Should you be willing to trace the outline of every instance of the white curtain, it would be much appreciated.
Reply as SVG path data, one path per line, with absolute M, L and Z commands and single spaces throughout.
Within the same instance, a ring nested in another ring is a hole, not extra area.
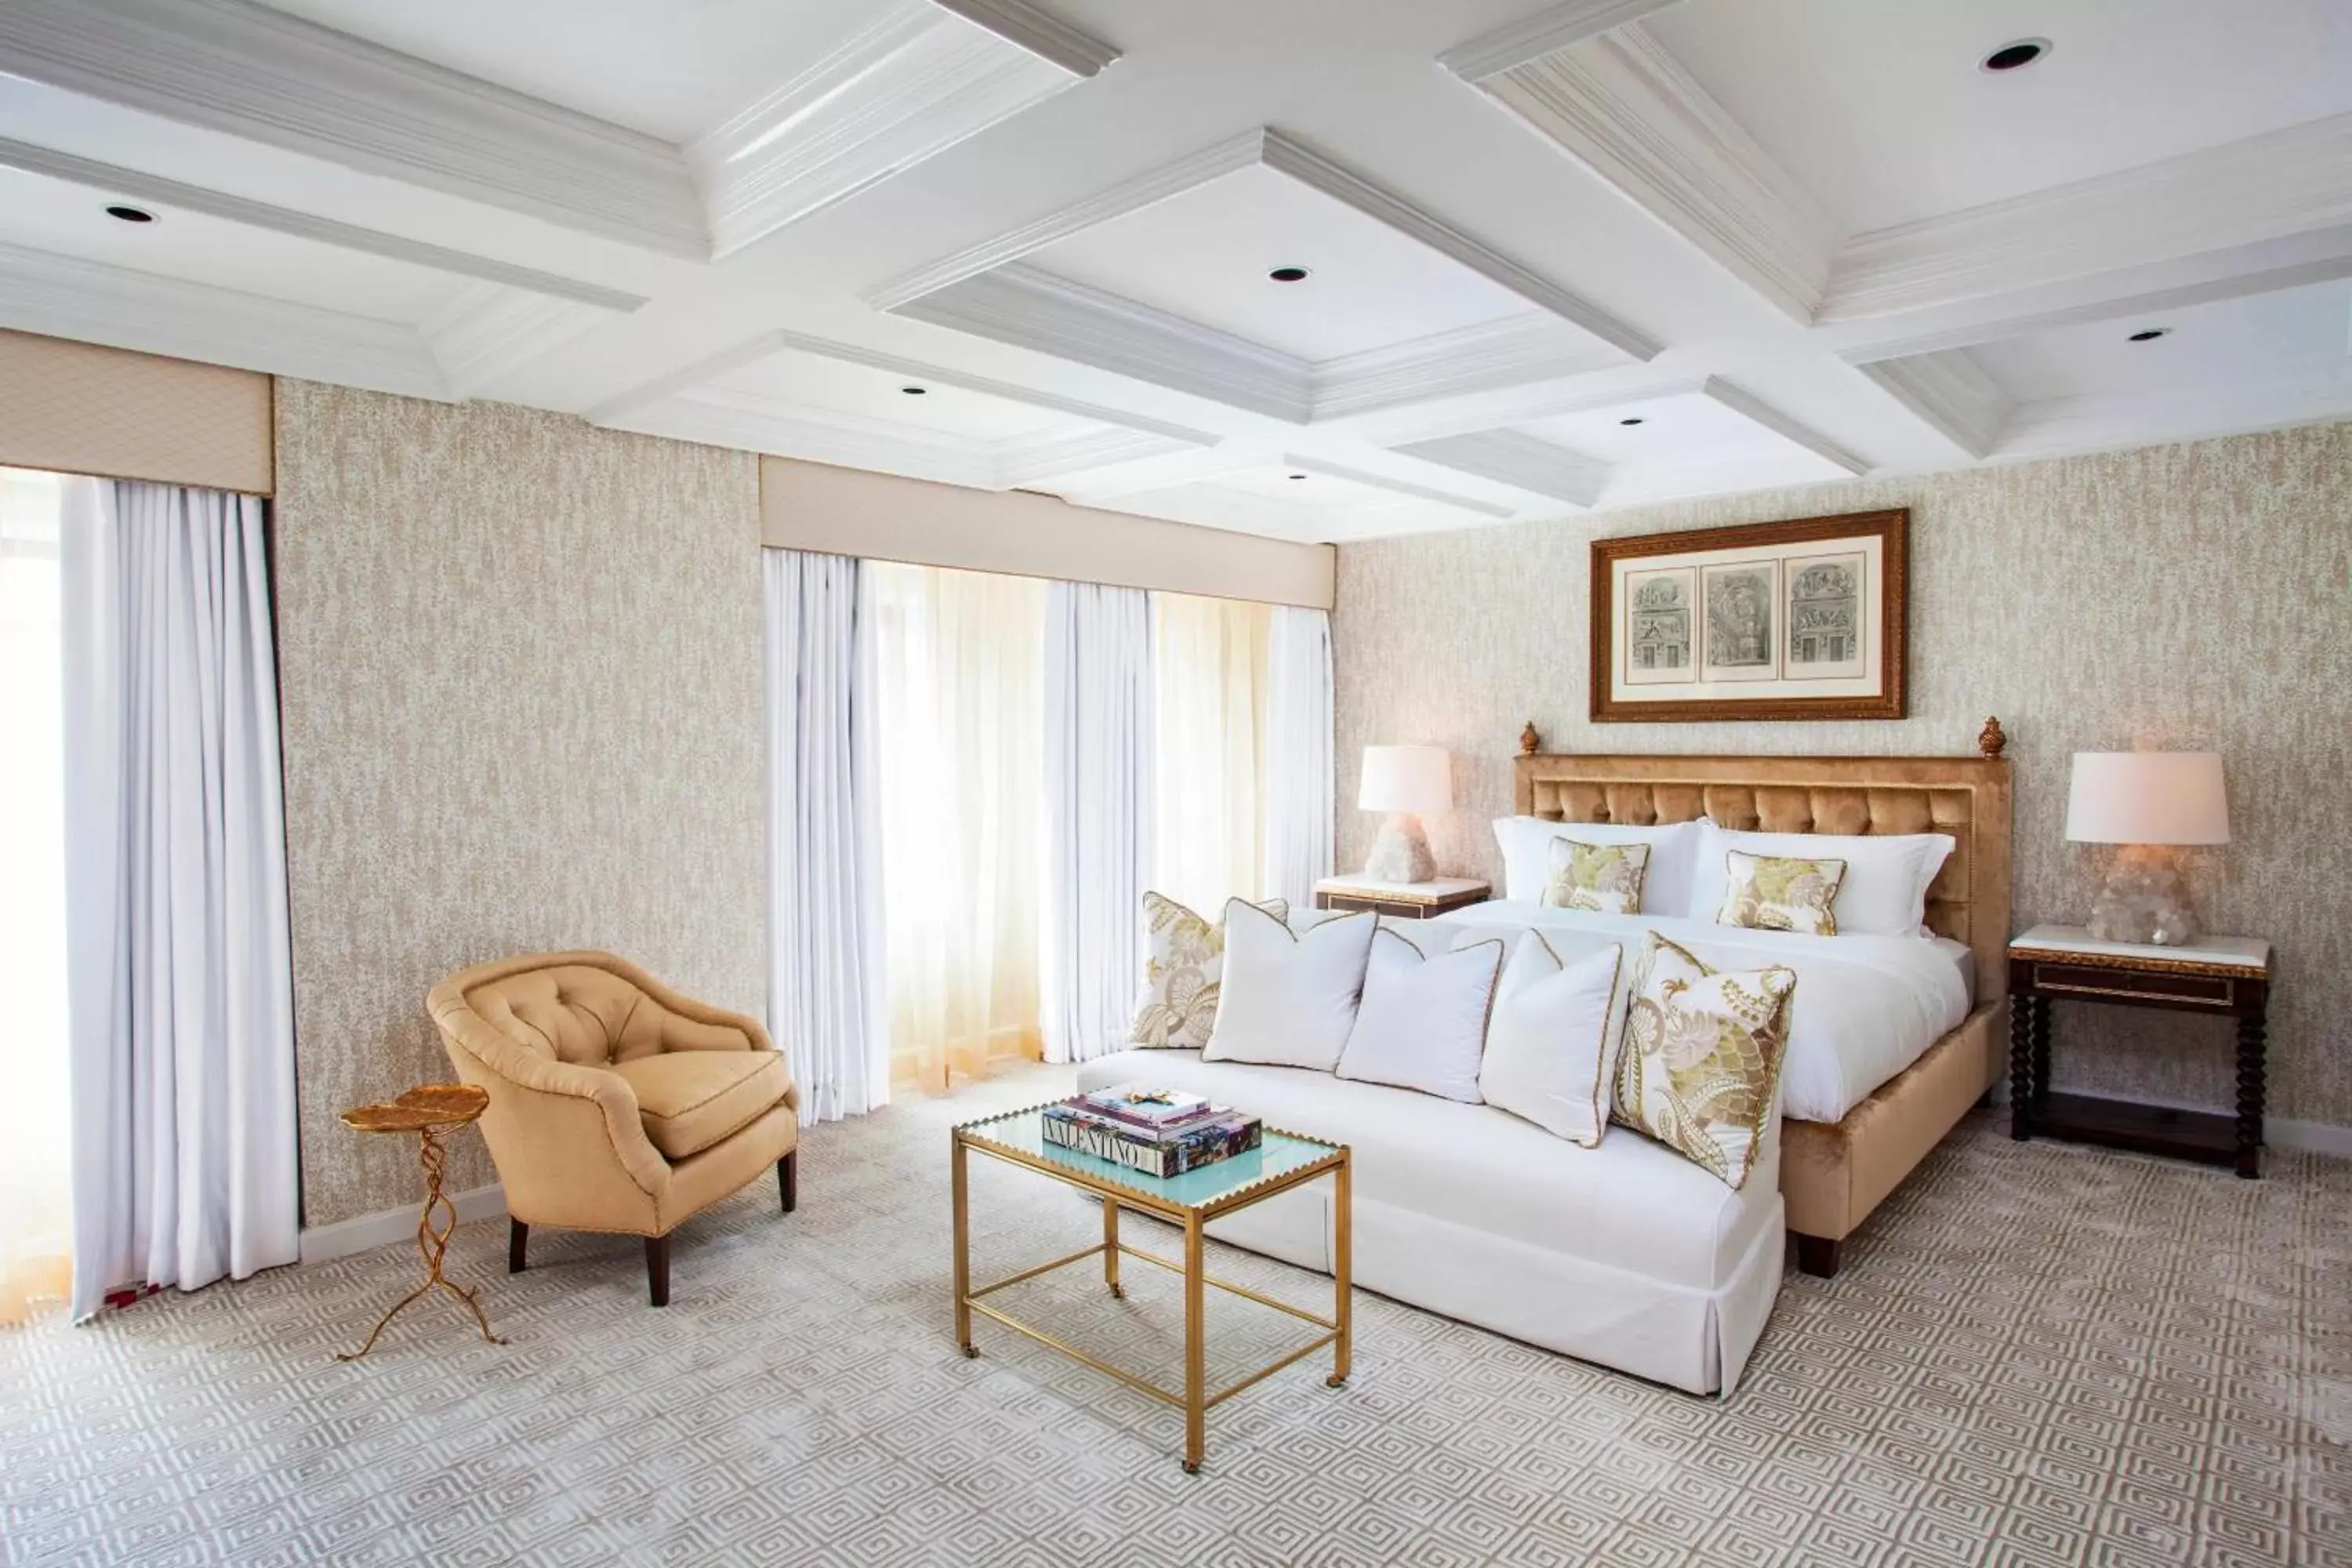
M 1045 1053 L 1050 1061 L 1085 1060 L 1119 1047 L 1129 1033 L 1143 963 L 1141 899 L 1151 858 L 1154 734 L 1151 613 L 1149 595 L 1138 589 L 1056 582 L 1049 586 L 1045 643 L 1046 818 L 1048 840 L 1044 1019 Z
M 1260 603 L 1160 593 L 1151 595 L 1155 629 L 1156 750 L 1156 824 L 1150 886 L 1155 891 L 1213 917 L 1231 897 L 1258 898 L 1265 858 L 1267 711 L 1271 607 Z
M 67 1021 L 62 731 L 59 659 L 59 515 L 64 479 L 53 474 L 0 468 L 0 994 L 8 997 L 8 1024 L 0 1035 L 0 1326 L 17 1322 L 68 1295 L 71 1255 L 68 1033 Z
M 860 563 L 846 556 L 771 549 L 764 553 L 770 797 L 770 1028 L 800 1088 L 803 1124 L 860 1114 L 887 1101 L 888 1065 L 880 1020 L 880 858 L 874 835 L 875 742 L 870 637 L 860 614 Z
M 862 566 L 877 700 L 877 829 L 882 851 L 891 1078 L 929 1093 L 948 1093 L 957 1079 L 984 1076 L 993 1061 L 1035 1057 L 1039 1044 L 1040 894 L 1044 866 L 1041 765 L 1045 745 L 1041 705 L 1045 587 L 1038 580 L 866 561 Z
M 297 1258 L 299 1227 L 294 1046 L 278 709 L 262 503 L 251 498 L 153 484 L 73 480 L 67 492 L 61 546 L 74 1217 L 73 1316 L 90 1316 L 111 1289 L 136 1281 L 190 1289 Z
M 1274 610 L 1269 637 L 1267 807 L 1264 892 L 1289 900 L 1294 908 L 1311 908 L 1314 883 L 1332 874 L 1335 836 L 1332 647 L 1328 611 L 1280 605 Z

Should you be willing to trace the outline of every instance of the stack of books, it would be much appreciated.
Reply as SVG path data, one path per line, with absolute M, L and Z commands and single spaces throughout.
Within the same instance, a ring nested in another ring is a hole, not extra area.
M 1045 1142 L 1113 1163 L 1162 1180 L 1214 1163 L 1261 1146 L 1262 1128 L 1259 1119 L 1213 1104 L 1199 1096 L 1133 1086 L 1119 1086 L 1074 1096 L 1043 1110 Z

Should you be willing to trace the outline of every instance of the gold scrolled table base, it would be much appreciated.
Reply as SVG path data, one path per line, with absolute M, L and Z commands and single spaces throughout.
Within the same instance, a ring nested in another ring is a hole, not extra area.
M 433 1083 L 408 1091 L 391 1103 L 360 1106 L 342 1112 L 340 1120 L 356 1131 L 370 1132 L 416 1132 L 419 1137 L 419 1163 L 425 1178 L 426 1194 L 416 1234 L 417 1247 L 427 1274 L 424 1281 L 385 1310 L 357 1352 L 337 1353 L 336 1360 L 353 1363 L 369 1353 L 386 1326 L 405 1308 L 438 1286 L 469 1309 L 486 1341 L 498 1345 L 507 1342 L 492 1332 L 474 1292 L 458 1286 L 445 1276 L 443 1267 L 448 1242 L 457 1224 L 454 1205 L 443 1192 L 446 1139 L 478 1118 L 488 1104 L 487 1091 L 475 1085 Z
M 1015 1146 L 991 1137 L 989 1129 L 1038 1114 L 1042 1107 L 955 1128 L 952 1136 L 955 1328 L 959 1346 L 967 1358 L 980 1354 L 971 1336 L 975 1312 L 1186 1413 L 1185 1471 L 1197 1474 L 1204 1459 L 1206 1411 L 1328 1345 L 1334 1352 L 1328 1386 L 1341 1387 L 1351 1371 L 1351 1172 L 1349 1148 L 1266 1131 L 1290 1142 L 1314 1144 L 1328 1152 L 1276 1173 L 1187 1203 L 1153 1191 L 1150 1178 L 1139 1174 L 1130 1182 L 1102 1174 L 1046 1151 Z M 1021 1282 L 1097 1257 L 1103 1259 L 1105 1283 L 1111 1297 L 1124 1299 L 1119 1259 L 1129 1257 L 1176 1273 L 1184 1280 L 1186 1374 L 1182 1391 L 1168 1389 L 1005 1312 L 982 1299 Z M 1328 1174 L 1333 1178 L 1334 1299 L 1330 1316 L 1321 1316 L 1205 1271 L 1203 1228 L 1208 1222 Z M 1034 1171 L 1098 1196 L 1103 1205 L 1102 1242 L 975 1288 L 970 1279 L 967 1155 L 972 1151 Z M 1204 1290 L 1210 1286 L 1298 1319 L 1323 1332 L 1219 1391 L 1206 1389 Z M 1182 1226 L 1183 1258 L 1171 1259 L 1122 1243 L 1118 1222 L 1122 1206 L 1150 1214 Z

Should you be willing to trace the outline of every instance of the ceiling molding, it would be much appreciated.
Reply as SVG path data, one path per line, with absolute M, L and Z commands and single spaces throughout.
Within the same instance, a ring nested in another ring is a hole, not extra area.
M 1063 238 L 1248 167 L 1263 165 L 1341 203 L 1482 276 L 1636 360 L 1649 360 L 1663 351 L 1661 343 L 1442 220 L 1280 132 L 1259 127 L 1141 174 L 1045 216 L 923 267 L 866 294 L 867 302 L 879 310 L 912 314 L 908 307 L 940 290 L 997 270 Z
M 1570 0 L 1459 44 L 1437 57 L 1440 65 L 1456 76 L 1475 83 L 1666 8 L 1680 0 Z
M 2023 460 L 2120 447 L 2142 447 L 2352 418 L 2352 358 L 2260 382 L 2199 387 L 2167 395 L 2122 397 L 2095 395 L 2019 403 L 1994 460 Z
M 884 9 L 868 26 L 824 58 L 689 144 L 684 153 L 702 193 L 715 260 L 928 159 L 1074 84 L 1078 77 L 1052 59 L 923 0 L 906 0 Z
M 1118 428 L 1108 428 L 1003 445 L 998 455 L 999 489 L 1034 485 L 1192 448 L 1190 445 L 1150 434 Z
M 1832 217 L 1639 24 L 1633 24 L 1475 81 L 1477 89 L 1801 323 L 1811 323 L 1828 281 L 1838 232 Z
M 1609 467 L 1561 446 L 1517 430 L 1496 429 L 1401 445 L 1391 449 L 1429 462 L 1585 508 L 1595 506 L 1609 477 Z
M 1581 377 L 1572 384 L 1530 386 L 1512 395 L 1486 398 L 1468 407 L 1448 407 L 1372 420 L 1359 433 L 1385 448 L 1508 427 L 1553 417 L 1700 393 L 1706 379 L 1684 369 L 1665 374 L 1637 365 L 1630 376 L 1609 373 Z
M 1698 390 L 1703 395 L 1798 446 L 1802 447 L 1853 476 L 1869 474 L 1872 465 L 1834 442 L 1720 377 L 1707 377 Z
M 0 138 L 0 164 L 115 195 L 196 213 L 341 248 L 619 312 L 632 311 L 647 302 L 645 296 L 341 222 L 9 139 Z
M 1313 417 L 1311 366 L 1303 360 L 1026 265 L 1013 262 L 900 306 L 897 314 L 1104 370 L 1299 426 Z
M 1496 519 L 1509 519 L 1517 515 L 1517 508 L 1413 483 L 1334 463 L 1311 454 L 1286 453 L 1280 460 L 1295 469 L 1387 491 L 1410 500 L 1418 500 Z
M 998 463 L 992 454 L 906 435 L 892 436 L 800 416 L 754 399 L 679 396 L 638 411 L 620 420 L 597 423 L 638 433 L 928 479 L 982 490 L 1009 488 L 997 483 Z
M 1090 79 L 1121 58 L 1121 50 L 1024 0 L 931 0 L 935 4 L 1077 77 Z
M 1867 339 L 1842 352 L 1841 358 L 1858 366 L 1890 359 L 1913 357 L 2061 328 L 2124 319 L 2352 278 L 2352 252 L 2317 260 L 2095 300 L 2084 304 L 1971 321 L 1959 326 L 1882 340 Z
M 246 0 L 10 0 L 0 7 L 0 70 L 110 102 L 663 252 L 703 259 L 709 252 L 702 209 L 687 166 L 676 149 L 654 138 L 331 30 Z
M 408 326 L 16 246 L 0 244 L 0 326 L 185 359 L 444 401 L 451 396 L 439 366 L 420 332 Z
M 1595 345 L 1591 338 L 1546 317 L 1519 315 L 1321 362 L 1309 367 L 1310 421 L 1318 423 L 1476 392 L 1583 374 L 1621 362 L 1616 354 Z
M 1999 446 L 2012 412 L 2013 402 L 1963 349 L 1874 362 L 1857 366 L 1863 374 L 1970 458 L 1980 459 L 1990 457 Z
M 2340 116 L 1956 213 L 1854 236 L 1839 253 L 1816 315 L 1823 322 L 1891 315 L 2352 224 L 2352 114 Z
M 452 300 L 427 317 L 418 329 L 440 369 L 449 394 L 469 399 L 488 394 L 505 378 L 612 318 L 609 312 L 590 306 L 478 281 L 465 288 Z

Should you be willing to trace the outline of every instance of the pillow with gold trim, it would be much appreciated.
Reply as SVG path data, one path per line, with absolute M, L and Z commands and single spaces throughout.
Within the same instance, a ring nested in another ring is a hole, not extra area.
M 1651 933 L 1635 975 L 1614 1086 L 1612 1119 L 1675 1150 L 1736 1190 L 1742 1186 L 1753 1166 L 1776 1100 L 1797 974 L 1786 966 L 1718 973 L 1676 944 Z
M 1187 907 L 1155 892 L 1146 891 L 1142 902 L 1147 925 L 1144 983 L 1130 1038 L 1131 1044 L 1147 1048 L 1198 1048 L 1205 1046 L 1213 1029 L 1219 1003 L 1225 932 L 1222 911 L 1214 924 Z M 1276 899 L 1257 905 L 1280 920 L 1288 918 L 1287 901 Z
M 1563 836 L 1551 840 L 1548 875 L 1543 905 L 1612 914 L 1639 913 L 1642 907 L 1642 895 L 1651 848 L 1644 843 L 1600 843 Z
M 1829 936 L 1838 934 L 1833 905 L 1847 868 L 1843 859 L 1793 858 L 1754 854 L 1736 849 L 1727 851 L 1727 886 L 1715 923 L 1736 927 Z

